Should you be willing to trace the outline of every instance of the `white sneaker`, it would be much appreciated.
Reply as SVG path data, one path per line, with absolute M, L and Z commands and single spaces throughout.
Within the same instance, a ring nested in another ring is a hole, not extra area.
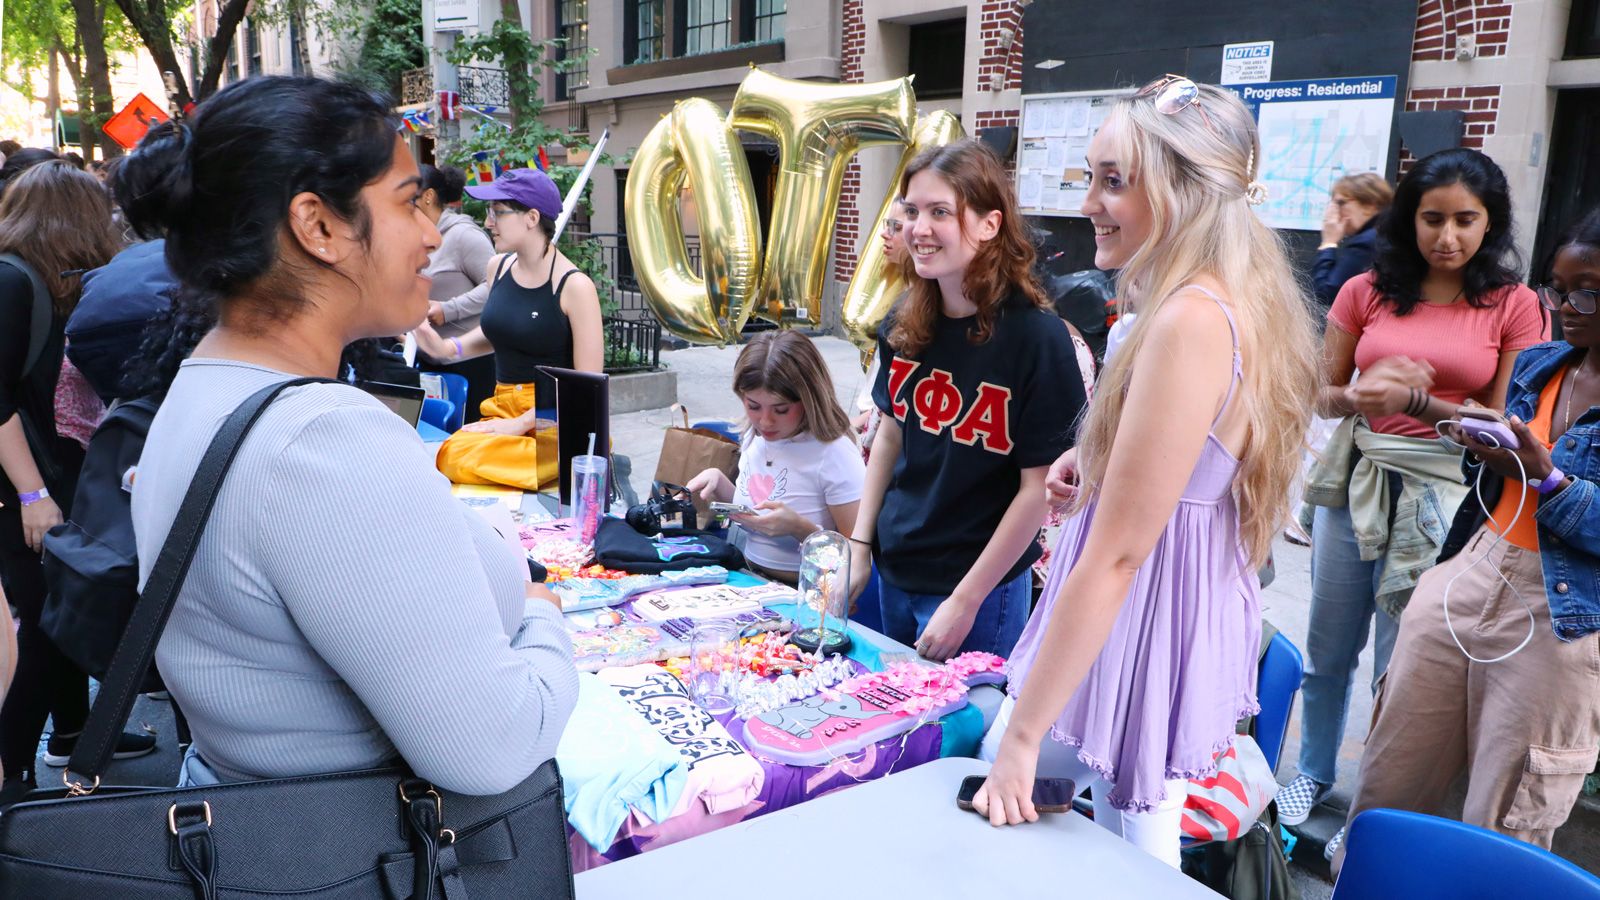
M 1343 842 L 1346 835 L 1346 828 L 1341 827 L 1329 841 L 1325 847 L 1323 854 L 1325 859 L 1331 863 Z
M 1290 783 L 1281 787 L 1276 796 L 1280 822 L 1285 825 L 1296 826 L 1305 822 L 1314 808 L 1324 800 L 1332 792 L 1332 785 L 1324 785 L 1305 775 L 1297 775 Z

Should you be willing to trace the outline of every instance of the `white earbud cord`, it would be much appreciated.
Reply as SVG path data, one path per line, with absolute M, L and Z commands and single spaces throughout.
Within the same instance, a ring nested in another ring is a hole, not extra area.
M 1490 468 L 1485 464 L 1480 466 L 1474 490 L 1475 498 L 1488 521 L 1496 526 L 1495 539 L 1484 555 L 1450 578 L 1444 591 L 1443 606 L 1447 629 L 1459 650 L 1471 661 L 1482 664 L 1497 663 L 1508 659 L 1520 652 L 1531 642 L 1537 629 L 1536 618 L 1531 606 L 1512 582 L 1495 566 L 1495 574 L 1516 597 L 1527 613 L 1529 626 L 1527 635 L 1515 648 L 1500 656 L 1488 659 L 1476 657 L 1464 647 L 1453 626 L 1450 614 L 1450 593 L 1456 580 L 1481 563 L 1487 562 L 1494 549 L 1505 540 L 1504 535 L 1520 521 L 1528 497 L 1526 470 L 1518 456 L 1514 452 L 1510 455 L 1518 467 L 1524 489 L 1520 495 L 1511 522 L 1503 528 L 1484 503 L 1481 488 L 1484 475 Z M 1442 438 L 1444 425 L 1457 423 L 1457 420 L 1445 420 L 1435 425 Z M 1498 448 L 1499 444 L 1493 435 L 1485 435 L 1485 443 L 1491 443 Z M 1449 438 L 1443 438 L 1452 444 Z

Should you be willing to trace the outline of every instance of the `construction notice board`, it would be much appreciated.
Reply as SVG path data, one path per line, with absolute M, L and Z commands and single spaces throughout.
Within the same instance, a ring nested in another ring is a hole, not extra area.
M 1333 182 L 1346 175 L 1367 172 L 1388 176 L 1392 126 L 1395 116 L 1396 76 L 1372 76 L 1230 85 L 1256 117 L 1263 152 L 1257 178 L 1268 190 L 1268 199 L 1257 209 L 1263 221 L 1274 228 L 1318 231 Z
M 1077 216 L 1088 189 L 1088 174 L 1085 168 L 1089 140 L 1103 123 L 1115 99 L 1133 90 L 1132 89 L 1028 95 L 1022 97 L 1022 111 L 1016 169 L 1016 188 L 1021 211 L 1028 215 L 1051 216 Z

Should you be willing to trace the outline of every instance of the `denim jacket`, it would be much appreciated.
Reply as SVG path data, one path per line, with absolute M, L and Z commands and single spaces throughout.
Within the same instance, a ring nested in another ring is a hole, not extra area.
M 1555 636 L 1567 642 L 1600 630 L 1600 405 L 1584 412 L 1555 444 L 1550 454 L 1555 465 L 1575 479 L 1566 489 L 1540 498 L 1535 515 L 1545 585 Z M 1562 341 L 1542 343 L 1523 350 L 1517 357 L 1507 395 L 1506 415 L 1532 421 L 1541 389 L 1566 366 L 1578 362 L 1583 352 Z M 1503 490 L 1505 479 L 1487 472 L 1476 490 L 1462 503 L 1440 557 L 1441 562 L 1459 552 L 1487 520 L 1482 508 L 1493 509 Z M 1464 473 L 1475 482 L 1479 465 L 1466 455 Z

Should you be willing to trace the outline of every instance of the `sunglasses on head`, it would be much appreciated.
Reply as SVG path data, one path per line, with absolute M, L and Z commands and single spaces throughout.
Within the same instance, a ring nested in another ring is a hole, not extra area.
M 1208 128 L 1215 129 L 1210 121 L 1200 100 L 1200 87 L 1188 77 L 1172 74 L 1167 74 L 1161 78 L 1151 82 L 1137 92 L 1136 98 L 1151 98 L 1157 111 L 1164 115 L 1174 116 L 1191 107 L 1197 109 Z
M 1577 313 L 1584 315 L 1593 315 L 1597 308 L 1597 298 L 1600 294 L 1593 290 L 1575 290 L 1564 293 L 1548 285 L 1538 288 L 1538 295 L 1541 305 L 1552 312 L 1559 312 L 1564 303 L 1569 303 Z

